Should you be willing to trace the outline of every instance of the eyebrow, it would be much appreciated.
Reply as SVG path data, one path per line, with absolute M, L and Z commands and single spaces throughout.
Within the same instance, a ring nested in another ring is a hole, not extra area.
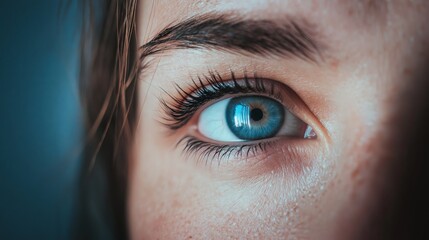
M 198 49 L 219 50 L 234 53 L 257 55 L 262 56 L 273 55 L 300 58 L 309 61 L 316 62 L 320 59 L 323 59 L 322 50 L 327 46 L 322 43 L 321 39 L 314 26 L 302 19 L 294 19 L 290 18 L 281 21 L 248 19 L 243 19 L 232 14 L 211 14 L 213 13 L 191 17 L 178 23 L 170 25 L 162 30 L 153 38 L 140 48 L 141 52 L 140 59 L 143 62 L 146 57 L 170 50 L 181 49 Z

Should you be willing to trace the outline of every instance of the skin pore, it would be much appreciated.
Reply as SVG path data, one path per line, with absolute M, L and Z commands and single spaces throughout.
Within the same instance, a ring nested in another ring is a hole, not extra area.
M 277 26 L 285 26 L 294 21 L 319 44 L 313 59 L 274 52 L 260 53 L 204 45 L 191 48 L 171 42 L 160 51 L 143 57 L 144 68 L 138 82 L 139 116 L 133 156 L 129 163 L 128 218 L 131 239 L 358 239 L 377 233 L 378 210 L 386 201 L 393 184 L 394 159 L 402 153 L 395 140 L 404 136 L 402 119 L 414 118 L 408 107 L 418 105 L 419 97 L 404 102 L 403 98 L 428 85 L 421 78 L 423 66 L 421 61 L 426 60 L 429 53 L 429 30 L 426 25 L 429 4 L 424 1 L 303 1 L 288 0 L 214 1 L 173 0 L 143 1 L 138 5 L 138 45 L 145 46 L 167 27 L 180 25 L 184 21 L 200 16 L 238 21 L 268 21 Z M 279 136 L 266 148 L 249 155 L 231 154 L 220 157 L 185 151 L 182 139 L 188 135 L 215 144 L 220 143 L 202 136 L 198 127 L 199 116 L 203 110 L 220 99 L 211 100 L 200 107 L 182 127 L 173 130 L 167 127 L 169 115 L 161 101 L 174 105 L 174 97 L 180 98 L 177 85 L 186 92 L 192 89 L 192 79 L 208 75 L 213 71 L 224 81 L 232 80 L 231 71 L 238 80 L 256 75 L 267 83 L 274 83 L 284 99 L 283 105 L 313 129 L 318 138 L 312 139 L 297 139 Z

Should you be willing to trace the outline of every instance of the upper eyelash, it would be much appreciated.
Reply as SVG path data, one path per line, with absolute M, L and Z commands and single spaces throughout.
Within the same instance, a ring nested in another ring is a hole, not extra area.
M 161 104 L 166 114 L 164 118 L 164 124 L 172 130 L 176 130 L 185 125 L 199 108 L 208 102 L 222 97 L 227 94 L 248 93 L 262 93 L 267 94 L 281 100 L 281 95 L 275 93 L 274 83 L 270 81 L 265 81 L 255 75 L 250 79 L 245 71 L 244 77 L 237 79 L 233 71 L 230 72 L 230 80 L 226 81 L 217 72 L 209 71 L 209 74 L 201 77 L 198 75 L 197 80 L 193 79 L 187 90 L 181 87 L 177 83 L 175 86 L 178 97 L 174 96 L 165 91 L 171 100 L 167 101 L 161 98 Z

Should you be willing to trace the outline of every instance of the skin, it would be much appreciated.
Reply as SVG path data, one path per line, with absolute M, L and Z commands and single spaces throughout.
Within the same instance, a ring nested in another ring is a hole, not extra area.
M 323 62 L 317 64 L 298 59 L 275 57 L 248 56 L 212 50 L 173 50 L 151 57 L 152 63 L 140 77 L 138 92 L 141 112 L 129 172 L 128 218 L 131 239 L 360 239 L 365 236 L 377 237 L 377 218 L 387 197 L 395 195 L 391 191 L 397 162 L 405 147 L 400 140 L 407 136 L 404 130 L 413 128 L 406 120 L 419 117 L 408 109 L 425 100 L 420 90 L 428 85 L 422 78 L 429 54 L 429 29 L 426 24 L 429 13 L 429 3 L 424 1 L 285 1 L 278 0 L 223 1 L 162 0 L 158 1 L 140 1 L 138 12 L 138 45 L 143 45 L 169 24 L 199 14 L 209 12 L 234 12 L 250 19 L 255 18 L 279 21 L 285 16 L 304 17 L 314 24 L 329 46 Z M 165 114 L 161 109 L 159 98 L 168 100 L 163 90 L 175 95 L 174 84 L 186 87 L 193 75 L 206 74 L 209 67 L 225 75 L 231 69 L 235 72 L 254 71 L 265 78 L 273 79 L 292 88 L 307 106 L 297 106 L 297 116 L 313 127 L 317 135 L 316 140 L 279 141 L 274 147 L 247 160 L 230 157 L 219 162 L 204 163 L 194 154 L 183 154 L 183 147 L 175 145 L 186 134 L 194 134 L 198 119 L 197 115 L 184 127 L 172 133 L 159 122 Z M 295 155 L 286 151 L 291 144 L 298 150 Z

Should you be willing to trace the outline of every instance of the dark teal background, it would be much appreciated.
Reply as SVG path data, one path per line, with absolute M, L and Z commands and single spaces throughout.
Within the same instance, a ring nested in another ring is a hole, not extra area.
M 77 81 L 77 58 L 79 38 L 79 18 L 76 4 L 72 3 L 67 10 L 59 5 L 68 1 L 29 1 L 21 0 L 17 1 L 0 1 L 0 112 L 0 239 L 67 239 L 70 234 L 70 219 L 72 214 L 76 188 L 77 171 L 82 132 L 81 127 Z

